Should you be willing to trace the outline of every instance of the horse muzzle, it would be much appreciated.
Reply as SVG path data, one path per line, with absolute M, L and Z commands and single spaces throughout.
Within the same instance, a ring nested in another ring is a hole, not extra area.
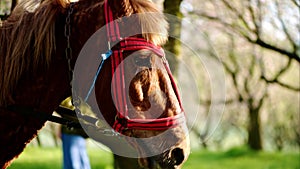
M 160 155 L 155 156 L 146 158 L 141 158 L 139 159 L 139 163 L 142 168 L 149 169 L 180 169 L 186 160 L 189 155 L 189 153 L 185 153 L 183 149 L 179 148 L 176 148 L 172 150 L 167 152 Z

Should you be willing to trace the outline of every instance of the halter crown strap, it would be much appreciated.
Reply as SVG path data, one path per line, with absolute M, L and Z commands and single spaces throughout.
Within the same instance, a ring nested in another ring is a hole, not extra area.
M 119 42 L 119 48 L 112 51 L 111 63 L 112 67 L 112 76 L 116 83 L 112 83 L 112 90 L 115 103 L 118 108 L 117 115 L 115 123 L 113 127 L 116 131 L 121 133 L 128 129 L 153 130 L 165 130 L 170 128 L 175 127 L 185 122 L 185 113 L 180 113 L 172 117 L 161 118 L 157 119 L 130 119 L 128 116 L 128 109 L 127 104 L 128 100 L 125 89 L 124 64 L 122 64 L 124 57 L 122 51 L 134 51 L 144 49 L 150 50 L 159 56 L 164 58 L 164 52 L 161 47 L 155 45 L 149 42 L 142 38 L 131 37 L 121 38 L 120 33 L 118 22 L 114 20 L 112 11 L 109 6 L 106 0 L 104 4 L 104 10 L 106 22 L 107 37 L 109 42 L 107 43 L 115 42 L 113 43 Z M 167 71 L 169 75 L 178 100 L 182 110 L 180 98 L 173 78 L 172 77 L 169 67 L 166 61 L 164 63 Z
M 112 54 L 111 61 L 112 72 L 112 76 L 116 82 L 112 84 L 112 90 L 115 103 L 119 109 L 117 113 L 117 119 L 120 119 L 128 115 L 128 111 L 126 93 L 123 89 L 125 86 L 124 67 L 124 65 L 120 63 L 123 61 L 123 54 L 120 50 L 114 50 Z M 106 0 L 104 4 L 104 8 L 106 23 L 107 36 L 109 45 L 112 42 L 116 42 L 121 40 L 121 39 L 118 22 L 114 21 L 112 11 Z M 124 116 L 122 116 L 120 112 L 122 112 Z M 121 68 L 117 69 L 118 65 Z

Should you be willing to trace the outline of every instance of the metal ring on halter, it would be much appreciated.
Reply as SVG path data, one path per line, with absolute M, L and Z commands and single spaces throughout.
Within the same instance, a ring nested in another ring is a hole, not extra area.
M 110 41 L 106 42 L 108 43 L 108 50 L 111 50 L 111 45 Z

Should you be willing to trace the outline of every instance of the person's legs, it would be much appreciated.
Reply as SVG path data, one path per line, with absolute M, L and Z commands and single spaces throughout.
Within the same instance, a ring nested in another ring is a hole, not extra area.
M 72 147 L 71 142 L 71 136 L 70 138 L 68 134 L 63 134 L 62 132 L 62 139 L 63 155 L 63 169 L 72 169 L 73 165 L 72 167 L 72 160 L 71 145 Z
M 63 134 L 62 133 L 63 151 L 63 163 L 64 161 L 63 168 L 66 169 L 90 169 L 90 165 L 88 157 L 86 150 L 86 146 L 85 139 L 82 137 L 77 135 Z
M 80 157 L 80 163 L 81 169 L 90 169 L 90 167 L 91 169 L 89 160 L 88 155 L 86 149 L 86 141 L 83 137 L 79 136 L 79 138 L 75 141 L 77 141 L 78 149 L 76 150 L 80 151 L 78 153 Z

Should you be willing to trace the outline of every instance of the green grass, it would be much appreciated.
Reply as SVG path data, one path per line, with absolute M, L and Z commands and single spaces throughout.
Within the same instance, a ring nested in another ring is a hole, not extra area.
M 274 153 L 262 152 L 256 152 L 247 150 L 244 148 L 240 148 L 238 149 L 233 149 L 226 152 L 215 152 L 201 151 L 193 152 L 184 167 L 184 169 L 300 169 L 300 154 L 295 152 L 293 153 L 282 153 L 278 152 Z
M 20 158 L 16 159 L 8 169 L 62 169 L 62 150 L 59 148 L 41 148 L 29 147 L 25 149 L 25 151 L 18 157 Z M 99 148 L 93 148 L 95 149 L 89 148 L 88 151 L 90 161 L 92 168 L 93 169 L 113 169 L 112 165 L 113 159 L 112 155 Z
M 245 148 L 236 148 L 225 152 L 194 151 L 193 150 L 189 158 L 189 159 L 184 166 L 183 169 L 300 169 L 300 156 L 299 152 L 282 153 L 278 152 L 274 153 L 264 152 L 256 152 L 250 151 Z M 17 160 L 13 163 L 9 169 L 62 169 L 62 154 L 60 148 L 37 148 L 29 147 L 25 149 L 25 150 Z M 94 149 L 89 149 L 88 152 L 90 157 L 90 161 L 93 169 L 112 169 L 112 155 L 98 148 Z
M 63 168 L 61 166 L 61 154 L 59 149 L 52 149 L 54 148 L 49 149 L 43 148 L 44 149 L 32 148 L 26 148 L 24 152 L 21 154 L 17 160 L 15 160 L 9 169 L 43 169 L 41 168 L 46 169 Z

